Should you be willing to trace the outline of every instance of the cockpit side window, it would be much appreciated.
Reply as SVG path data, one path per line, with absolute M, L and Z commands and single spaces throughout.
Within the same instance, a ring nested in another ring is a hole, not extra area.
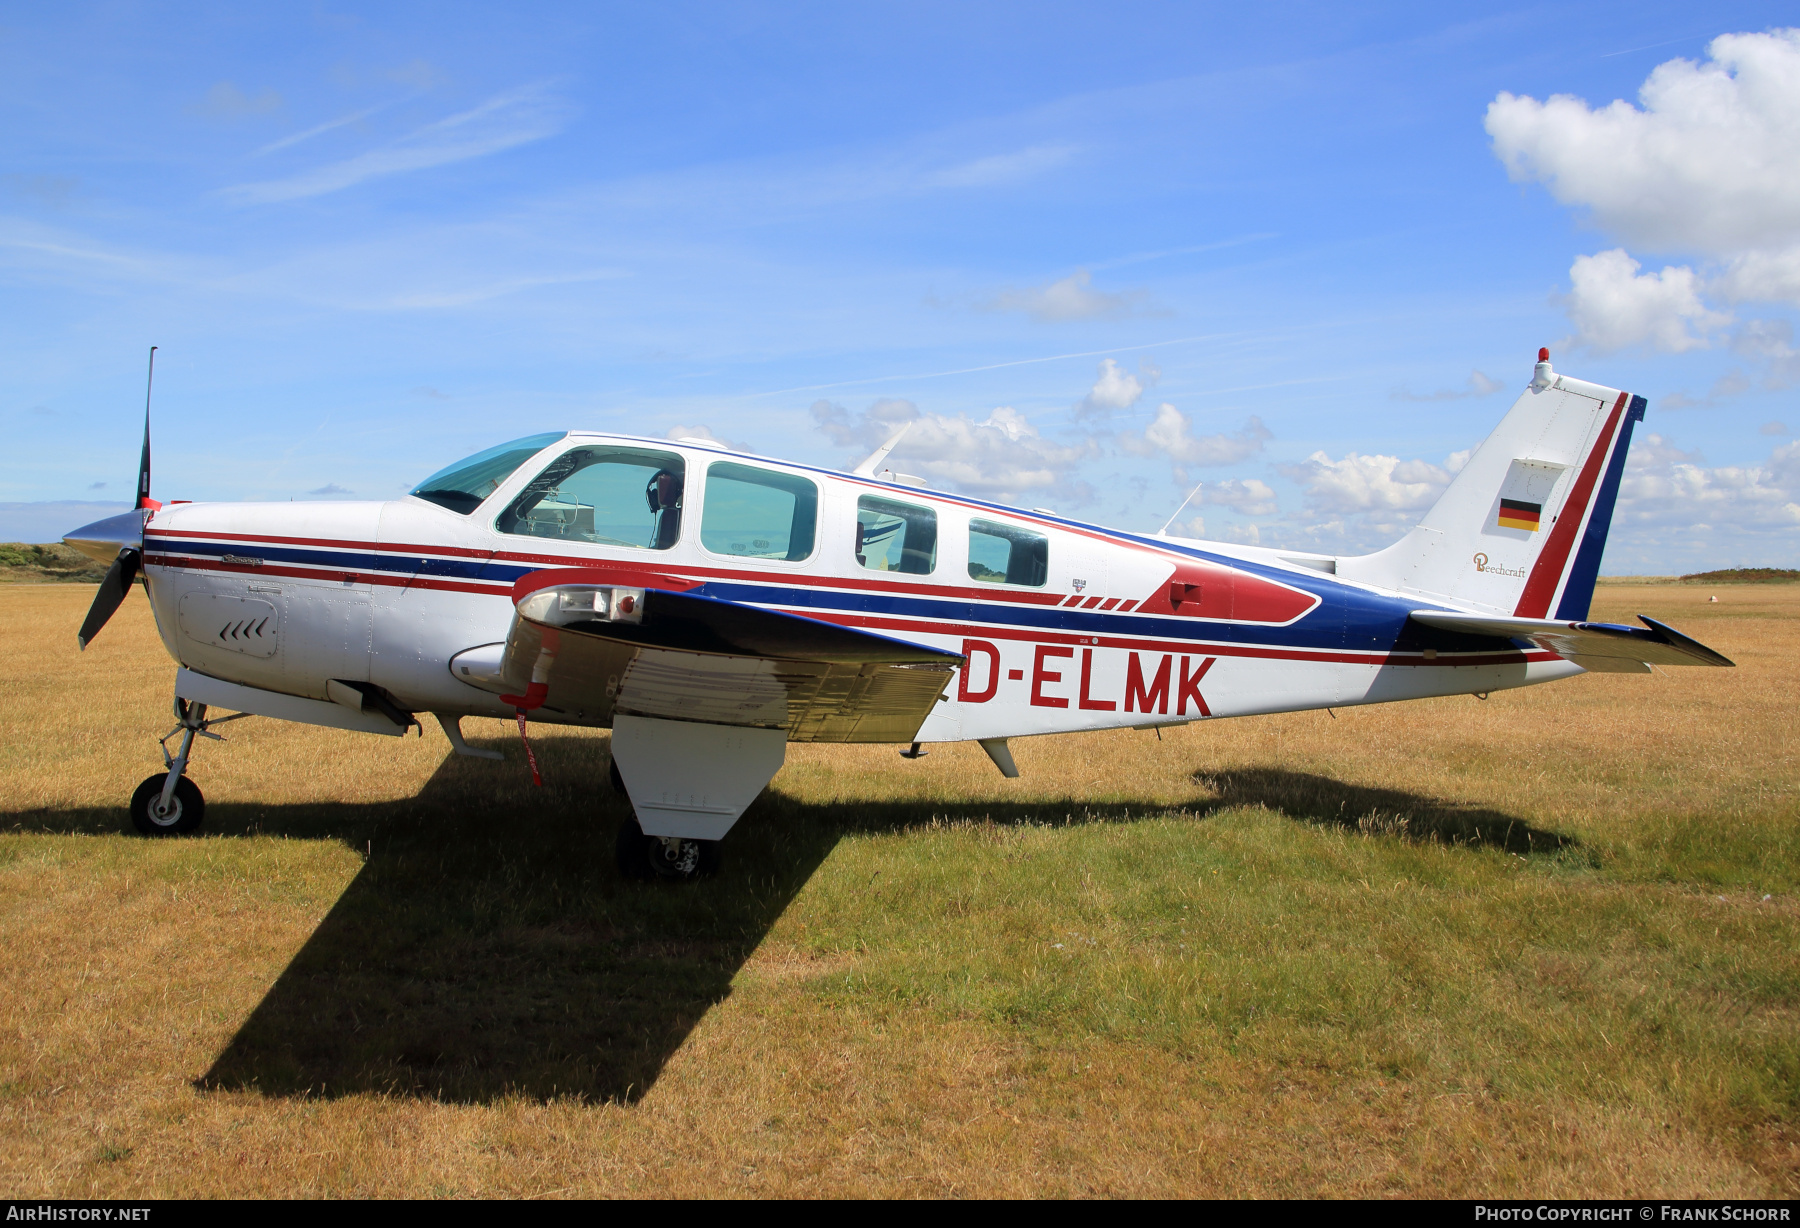
M 1046 581 L 1049 543 L 1046 536 L 1017 526 L 979 519 L 970 521 L 969 570 L 971 580 L 1042 588 Z
M 791 561 L 807 559 L 814 550 L 819 492 L 814 482 L 798 476 L 729 462 L 715 462 L 708 468 L 700 537 L 706 549 L 717 554 Z
M 564 437 L 564 432 L 552 432 L 519 439 L 484 450 L 436 472 L 409 493 L 462 515 L 470 514 L 531 457 Z
M 570 449 L 551 461 L 501 514 L 495 525 L 500 532 L 615 547 L 662 550 L 672 547 L 679 538 L 686 465 L 679 454 L 655 450 L 600 445 Z
M 934 571 L 937 549 L 937 518 L 932 509 L 873 496 L 862 496 L 857 502 L 857 535 L 856 558 L 861 566 L 873 570 L 929 576 Z

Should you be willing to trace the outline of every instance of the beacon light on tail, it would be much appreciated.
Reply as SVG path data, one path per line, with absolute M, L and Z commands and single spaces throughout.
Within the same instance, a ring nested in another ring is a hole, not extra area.
M 462 716 L 611 728 L 614 778 L 633 806 L 617 847 L 625 874 L 684 879 L 717 864 L 720 842 L 780 767 L 790 742 L 889 743 L 912 760 L 931 742 L 975 741 L 1008 778 L 1018 774 L 1008 738 L 1496 691 L 1598 672 L 1646 672 L 1654 665 L 1731 665 L 1724 657 L 1648 616 L 1636 627 L 1588 622 L 1589 605 L 1642 397 L 1558 374 L 1542 350 L 1528 386 L 1413 531 L 1373 555 L 1335 556 L 1134 533 L 927 489 L 879 474 L 899 435 L 850 473 L 740 454 L 711 442 L 558 431 L 501 444 L 439 470 L 403 498 L 383 502 L 154 504 L 146 433 L 137 509 L 64 538 L 112 567 L 79 634 L 86 647 L 140 574 L 175 673 L 179 748 L 131 799 L 133 822 L 148 834 L 192 831 L 205 802 L 185 772 L 195 739 L 210 736 L 214 709 L 399 737 L 432 713 L 457 754 L 494 758 L 462 740 Z

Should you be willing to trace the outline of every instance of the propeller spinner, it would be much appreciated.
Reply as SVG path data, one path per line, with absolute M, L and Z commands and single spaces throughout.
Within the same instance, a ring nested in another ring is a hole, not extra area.
M 99 562 L 111 563 L 77 636 L 83 651 L 120 606 L 142 566 L 144 526 L 161 504 L 150 498 L 150 398 L 153 381 L 155 346 L 150 351 L 144 430 L 135 510 L 92 523 L 65 535 L 62 541 Z

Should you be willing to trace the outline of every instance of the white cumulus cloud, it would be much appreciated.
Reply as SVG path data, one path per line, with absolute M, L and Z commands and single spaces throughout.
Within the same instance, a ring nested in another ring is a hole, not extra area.
M 1179 468 L 1186 466 L 1220 466 L 1238 463 L 1261 451 L 1272 434 L 1257 417 L 1251 415 L 1243 428 L 1235 432 L 1198 436 L 1193 433 L 1191 420 L 1173 405 L 1166 402 L 1160 405 L 1154 418 L 1140 435 L 1128 431 L 1119 437 L 1119 446 L 1127 452 L 1142 456 L 1167 455 Z
M 1102 415 L 1114 411 L 1128 409 L 1140 399 L 1145 389 L 1144 380 L 1120 367 L 1115 360 L 1109 358 L 1102 361 L 1096 381 L 1077 409 L 1077 415 Z
M 1273 488 L 1261 480 L 1251 479 L 1231 479 L 1221 482 L 1208 484 L 1202 492 L 1202 499 L 1206 503 L 1230 507 L 1247 516 L 1267 516 L 1275 514 L 1278 509 L 1277 495 Z
M 1781 444 L 1761 465 L 1708 467 L 1697 454 L 1674 447 L 1654 433 L 1632 447 L 1620 493 L 1614 525 L 1628 535 L 1650 531 L 1708 535 L 1716 539 L 1776 533 L 1800 544 L 1800 441 Z
M 1298 465 L 1284 466 L 1285 474 L 1302 486 L 1308 506 L 1316 512 L 1340 516 L 1366 512 L 1422 511 L 1431 506 L 1449 483 L 1451 475 L 1446 469 L 1423 460 L 1405 460 L 1389 455 L 1364 455 L 1353 452 L 1336 461 L 1320 450 Z
M 1722 35 L 1710 42 L 1705 61 L 1673 60 L 1656 67 L 1638 92 L 1638 105 L 1619 99 L 1599 108 L 1567 93 L 1540 100 L 1502 92 L 1489 106 L 1485 122 L 1496 154 L 1516 181 L 1539 181 L 1563 204 L 1585 209 L 1599 227 L 1635 246 L 1700 256 L 1701 265 L 1672 265 L 1648 274 L 1622 248 L 1576 259 L 1567 303 L 1579 342 L 1600 352 L 1641 345 L 1676 353 L 1706 345 L 1709 333 L 1729 322 L 1727 312 L 1707 303 L 1800 302 L 1800 126 L 1800 28 Z
M 1659 273 L 1640 273 L 1641 265 L 1621 248 L 1576 258 L 1570 272 L 1572 288 L 1567 305 L 1578 343 L 1603 354 L 1646 343 L 1663 352 L 1678 353 L 1708 345 L 1707 334 L 1730 323 L 1730 315 L 1709 309 L 1701 299 L 1697 276 L 1689 267 L 1666 267 Z
M 1043 286 L 1004 289 L 982 304 L 988 310 L 1022 312 L 1046 323 L 1133 315 L 1142 310 L 1146 296 L 1140 291 L 1115 293 L 1094 289 L 1089 270 L 1079 268 L 1074 274 Z
M 1793 325 L 1788 320 L 1750 320 L 1738 329 L 1733 337 L 1732 346 L 1735 351 L 1763 359 L 1767 364 L 1763 385 L 1772 390 L 1780 390 L 1800 381 L 1800 350 L 1795 349 Z
M 1099 451 L 1093 440 L 1084 438 L 1068 444 L 1044 438 L 1026 417 L 1012 407 L 997 407 L 980 422 L 967 415 L 950 416 L 922 413 L 909 400 L 883 399 L 857 414 L 822 399 L 811 408 L 816 427 L 839 446 L 873 449 L 885 442 L 902 423 L 912 425 L 885 464 L 892 469 L 922 477 L 933 487 L 1003 500 L 1033 492 L 1048 492 L 1082 502 L 1092 494 L 1085 485 L 1072 479 L 1074 469 Z
M 1631 242 L 1663 250 L 1688 249 L 1719 255 L 1800 239 L 1800 178 L 1793 171 L 1800 154 L 1800 28 L 1761 33 L 1721 35 L 1710 44 L 1708 61 L 1673 60 L 1656 67 L 1639 91 L 1640 109 L 1620 99 L 1598 109 L 1571 95 L 1556 95 L 1543 102 L 1502 92 L 1488 108 L 1485 125 L 1498 155 L 1516 181 L 1542 181 L 1560 202 L 1589 209 L 1599 225 Z
M 1242 523 L 1234 522 L 1223 527 L 1219 534 L 1219 540 L 1245 545 L 1256 546 L 1263 544 L 1261 527 L 1254 523 Z

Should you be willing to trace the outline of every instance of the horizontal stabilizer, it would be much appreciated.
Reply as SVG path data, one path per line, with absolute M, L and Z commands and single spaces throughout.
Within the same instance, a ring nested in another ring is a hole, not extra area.
M 1643 629 L 1624 625 L 1471 614 L 1437 610 L 1414 610 L 1409 617 L 1421 624 L 1449 631 L 1524 640 L 1598 672 L 1638 672 L 1605 665 L 1606 661 L 1666 665 L 1734 666 L 1732 661 L 1688 636 L 1642 614 Z

